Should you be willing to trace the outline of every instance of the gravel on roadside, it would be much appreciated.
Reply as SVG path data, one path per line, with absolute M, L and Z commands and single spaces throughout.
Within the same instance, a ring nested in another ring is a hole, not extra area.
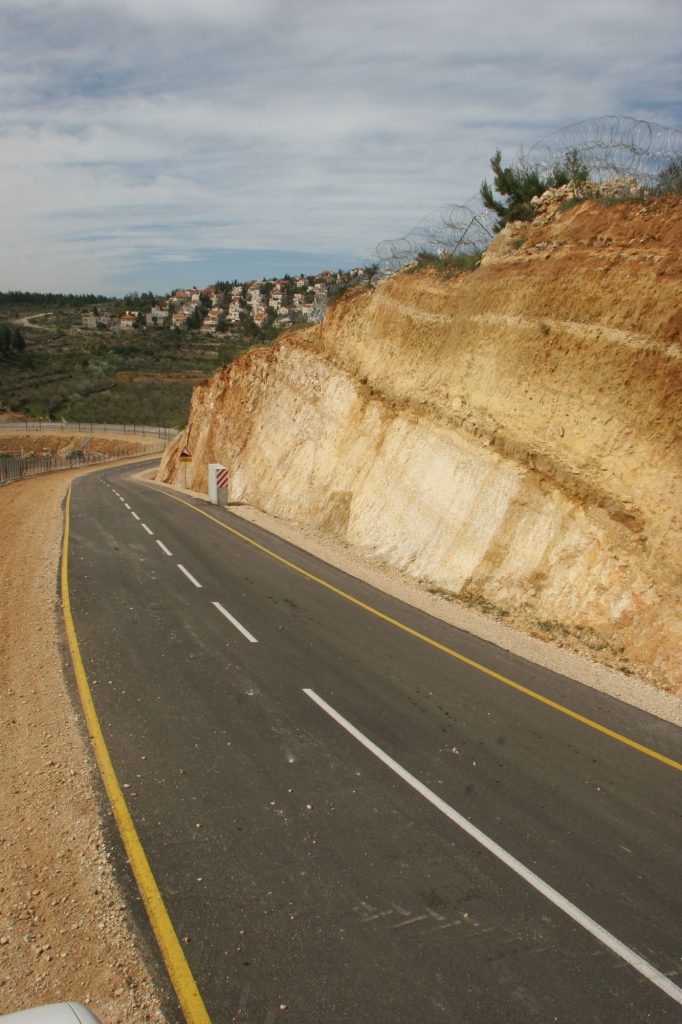
M 70 695 L 64 669 L 58 575 L 63 524 L 63 503 L 68 484 L 77 472 L 67 471 L 34 478 L 0 487 L 0 664 L 2 668 L 2 740 L 0 750 L 0 1015 L 46 1003 L 75 999 L 86 1004 L 107 1024 L 165 1024 L 159 988 L 146 967 L 143 940 L 136 930 L 126 899 L 114 877 L 110 852 L 103 832 L 98 794 L 101 790 L 79 712 Z

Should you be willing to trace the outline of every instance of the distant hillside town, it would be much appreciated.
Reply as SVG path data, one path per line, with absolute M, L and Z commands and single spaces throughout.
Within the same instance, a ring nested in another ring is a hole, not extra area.
M 176 289 L 168 298 L 162 299 L 151 295 L 136 297 L 135 308 L 126 310 L 117 316 L 96 308 L 82 317 L 82 327 L 122 331 L 156 328 L 179 330 L 195 329 L 209 334 L 224 333 L 241 326 L 281 329 L 289 325 L 304 324 L 321 320 L 328 303 L 352 286 L 367 283 L 373 268 L 358 268 L 334 272 L 326 270 L 316 274 L 244 282 L 219 282 L 202 289 L 196 287 Z

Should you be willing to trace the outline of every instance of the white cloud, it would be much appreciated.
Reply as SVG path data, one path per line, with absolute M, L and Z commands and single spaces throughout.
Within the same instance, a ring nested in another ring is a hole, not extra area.
M 380 238 L 403 233 L 438 206 L 470 197 L 487 173 L 489 157 L 499 145 L 510 158 L 556 127 L 594 114 L 617 113 L 679 123 L 680 95 L 670 96 L 681 26 L 674 0 L 602 0 L 532 3 L 377 0 L 326 6 L 313 0 L 196 0 L 190 7 L 178 0 L 22 0 L 21 4 L 4 1 L 0 14 L 0 180 L 5 215 L 0 287 L 107 291 L 129 265 L 133 276 L 179 257 L 187 262 L 224 249 L 281 249 L 369 255 Z

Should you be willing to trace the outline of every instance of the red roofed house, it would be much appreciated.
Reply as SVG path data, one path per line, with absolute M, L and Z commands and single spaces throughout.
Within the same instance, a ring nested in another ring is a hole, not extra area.
M 119 325 L 121 330 L 129 330 L 133 328 L 137 319 L 137 313 L 130 311 L 126 311 L 120 316 Z

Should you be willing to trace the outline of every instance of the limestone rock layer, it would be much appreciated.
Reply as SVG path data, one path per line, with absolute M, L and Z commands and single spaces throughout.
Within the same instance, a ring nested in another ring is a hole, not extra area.
M 447 277 L 430 270 L 398 273 L 372 290 L 344 296 L 316 327 L 285 335 L 272 345 L 250 351 L 194 389 L 189 426 L 165 452 L 159 479 L 181 482 L 183 470 L 176 457 L 188 438 L 194 455 L 187 484 L 205 491 L 207 463 L 222 462 L 231 470 L 230 499 L 245 501 L 275 515 L 332 532 L 359 549 L 438 590 L 506 612 L 557 637 L 570 636 L 667 689 L 682 690 L 682 501 L 681 414 L 682 382 L 682 199 L 670 198 L 603 205 L 591 199 L 566 209 L 548 203 L 532 225 L 512 225 L 495 239 L 477 270 Z

